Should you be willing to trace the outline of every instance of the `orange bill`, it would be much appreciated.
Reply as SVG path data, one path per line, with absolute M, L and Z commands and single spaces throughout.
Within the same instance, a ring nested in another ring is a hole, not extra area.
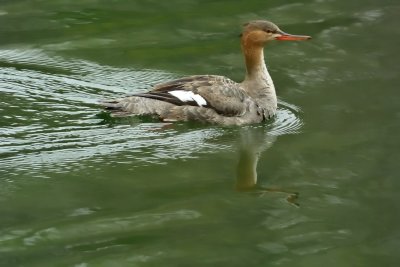
M 291 41 L 298 41 L 307 40 L 311 39 L 311 36 L 301 35 L 294 35 L 283 32 L 279 32 L 280 36 L 275 37 L 276 40 Z

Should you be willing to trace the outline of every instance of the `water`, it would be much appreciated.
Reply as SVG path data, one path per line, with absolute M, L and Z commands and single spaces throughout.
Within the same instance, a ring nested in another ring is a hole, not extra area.
M 400 236 L 398 164 L 399 102 L 398 51 L 400 36 L 397 20 L 400 5 L 394 1 L 273 1 L 134 1 L 80 1 L 1 1 L 0 9 L 0 266 L 322 266 L 397 266 Z M 298 43 L 274 43 L 265 48 L 266 59 L 280 98 L 278 114 L 274 120 L 262 125 L 243 127 L 224 127 L 186 123 L 168 124 L 149 122 L 133 119 L 112 122 L 99 117 L 98 101 L 148 89 L 155 84 L 190 74 L 220 74 L 241 81 L 244 70 L 237 37 L 240 23 L 256 18 L 267 18 L 277 23 L 288 33 L 313 35 L 313 41 Z

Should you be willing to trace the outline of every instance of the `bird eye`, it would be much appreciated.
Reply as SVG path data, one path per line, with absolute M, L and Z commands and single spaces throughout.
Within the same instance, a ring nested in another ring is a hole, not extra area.
M 271 33 L 273 31 L 269 30 L 266 30 L 267 33 Z

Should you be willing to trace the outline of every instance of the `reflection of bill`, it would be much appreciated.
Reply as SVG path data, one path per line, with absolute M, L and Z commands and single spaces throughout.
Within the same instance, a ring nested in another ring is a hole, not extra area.
M 237 167 L 237 177 L 235 187 L 237 191 L 253 192 L 263 194 L 269 192 L 283 193 L 287 195 L 287 200 L 288 202 L 297 206 L 300 205 L 295 201 L 298 197 L 298 193 L 279 188 L 270 188 L 259 186 L 257 184 L 257 166 L 259 158 L 262 152 L 268 149 L 275 141 L 277 137 L 267 133 L 265 127 L 249 127 L 242 129 L 239 146 L 239 159 Z

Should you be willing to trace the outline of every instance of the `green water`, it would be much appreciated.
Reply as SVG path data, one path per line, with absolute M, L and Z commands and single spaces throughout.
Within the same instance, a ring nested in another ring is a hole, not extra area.
M 398 25 L 399 3 L 392 0 L 316 1 L 213 1 L 45 0 L 0 1 L 0 266 L 308 266 L 397 266 L 400 259 L 399 130 L 399 65 L 400 29 Z M 126 120 L 106 125 L 95 115 L 99 113 L 98 101 L 148 89 L 155 84 L 186 75 L 197 74 L 221 74 L 240 82 L 244 72 L 238 37 L 241 22 L 262 18 L 274 21 L 289 33 L 313 35 L 313 41 L 293 43 L 276 42 L 266 47 L 265 56 L 280 99 L 279 109 L 275 119 L 263 125 L 243 127 L 223 127 L 185 123 L 167 124 Z M 257 173 L 252 169 L 257 163 Z

